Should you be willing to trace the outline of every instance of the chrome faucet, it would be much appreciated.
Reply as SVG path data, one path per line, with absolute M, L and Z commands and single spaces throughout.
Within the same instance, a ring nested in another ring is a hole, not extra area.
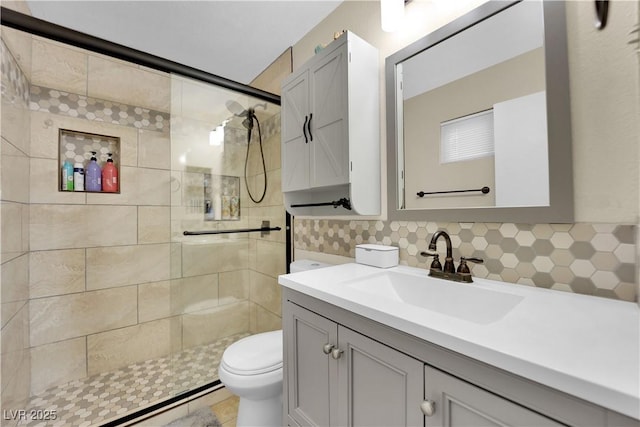
M 428 251 L 419 252 L 421 256 L 433 256 L 434 258 L 431 264 L 429 275 L 436 277 L 454 281 L 470 283 L 473 282 L 469 267 L 468 268 L 467 261 L 477 263 L 483 263 L 483 259 L 479 258 L 461 257 L 459 266 L 456 271 L 453 259 L 451 238 L 445 230 L 438 230 L 432 237 L 428 247 Z M 445 238 L 446 250 L 445 263 L 443 268 L 439 260 L 439 256 L 437 252 L 437 240 L 441 237 Z

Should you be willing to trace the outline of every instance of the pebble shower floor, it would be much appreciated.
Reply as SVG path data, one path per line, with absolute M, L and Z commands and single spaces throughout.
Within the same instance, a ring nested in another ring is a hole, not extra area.
M 217 376 L 217 369 L 224 351 L 229 345 L 249 334 L 239 334 L 224 338 L 213 343 L 186 350 L 171 357 L 164 357 L 130 365 L 119 370 L 100 374 L 71 382 L 51 388 L 39 395 L 31 397 L 25 415 L 36 414 L 40 419 L 29 419 L 23 420 L 17 425 L 23 427 L 60 427 L 73 426 L 82 427 L 97 426 L 115 420 L 135 411 L 144 408 L 175 395 L 177 391 L 186 391 L 213 381 Z M 46 421 L 41 418 L 51 418 Z

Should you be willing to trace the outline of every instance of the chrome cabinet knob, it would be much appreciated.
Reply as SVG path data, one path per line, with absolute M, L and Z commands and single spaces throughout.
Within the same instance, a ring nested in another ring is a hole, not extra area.
M 426 400 L 421 403 L 420 407 L 424 415 L 429 416 L 429 417 L 435 414 L 436 405 L 434 401 L 428 400 Z
M 337 348 L 334 348 L 331 353 L 332 357 L 337 360 L 338 359 L 340 358 L 343 352 L 344 351 Z
M 325 354 L 329 355 L 332 351 L 334 349 L 334 345 L 329 343 L 328 343 L 323 346 L 323 350 L 324 354 Z

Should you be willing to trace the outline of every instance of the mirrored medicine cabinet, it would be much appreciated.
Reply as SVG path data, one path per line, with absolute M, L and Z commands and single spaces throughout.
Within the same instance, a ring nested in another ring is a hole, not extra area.
M 573 221 L 573 201 L 570 108 L 565 12 L 564 2 L 532 1 L 490 1 L 386 58 L 388 193 L 388 213 L 391 220 L 482 222 L 566 223 Z

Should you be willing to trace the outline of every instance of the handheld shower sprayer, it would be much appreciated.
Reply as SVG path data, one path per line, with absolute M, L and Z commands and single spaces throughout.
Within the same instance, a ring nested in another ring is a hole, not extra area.
M 253 129 L 253 122 L 255 117 L 254 110 L 250 108 L 247 111 L 247 116 L 243 121 L 242 123 L 245 128 L 250 131 Z M 250 136 L 249 139 L 250 141 Z
M 236 116 L 239 117 L 245 117 L 241 124 L 247 129 L 247 147 L 244 171 L 245 185 L 250 199 L 255 203 L 260 203 L 265 198 L 267 187 L 267 178 L 266 167 L 263 150 L 260 123 L 255 114 L 255 109 L 258 108 L 265 110 L 268 108 L 266 103 L 259 103 L 245 109 L 237 101 L 229 100 L 225 104 L 228 110 Z M 257 125 L 259 138 L 259 144 L 264 176 L 264 185 L 262 195 L 258 200 L 254 198 L 249 187 L 247 176 L 247 171 L 252 134 L 252 132 L 254 125 L 254 120 Z

